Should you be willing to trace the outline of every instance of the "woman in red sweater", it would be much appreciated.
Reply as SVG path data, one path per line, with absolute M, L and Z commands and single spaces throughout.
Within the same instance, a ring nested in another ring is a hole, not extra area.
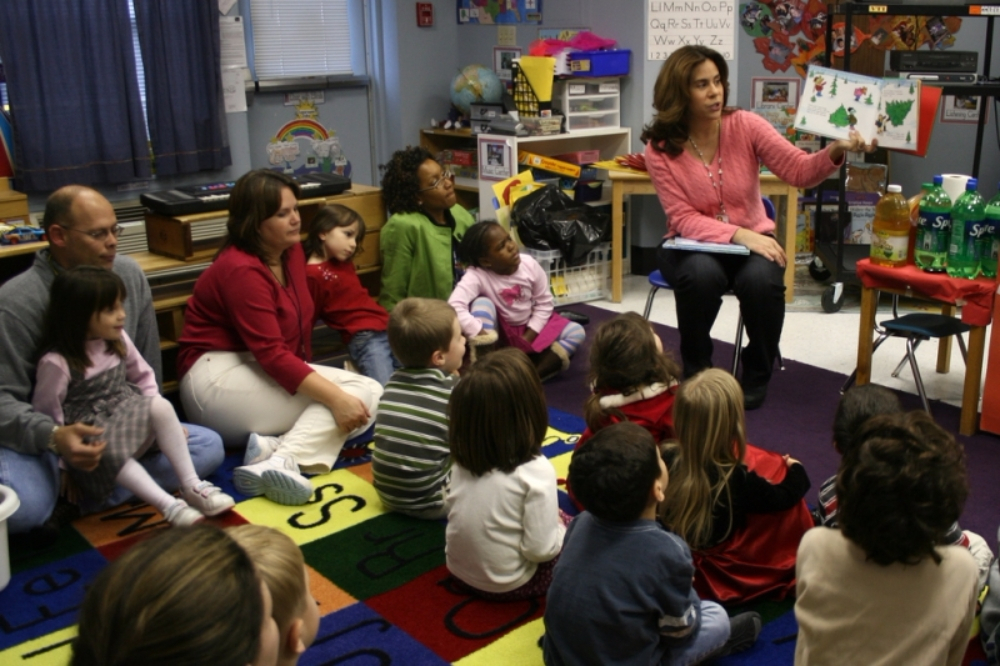
M 663 65 L 654 88 L 654 118 L 642 133 L 647 169 L 668 218 L 667 238 L 678 236 L 693 240 L 744 245 L 750 252 L 749 256 L 659 249 L 657 261 L 664 278 L 674 286 L 684 374 L 687 378 L 712 365 L 712 343 L 710 332 L 725 293 L 732 289 L 739 300 L 749 340 L 743 356 L 743 385 L 746 409 L 755 409 L 763 403 L 777 350 L 784 318 L 784 269 L 787 259 L 782 245 L 774 238 L 775 224 L 765 215 L 759 188 L 759 166 L 761 162 L 783 181 L 801 188 L 817 185 L 842 164 L 847 151 L 871 150 L 856 132 L 851 139 L 832 142 L 825 150 L 810 155 L 796 148 L 767 122 L 754 114 L 726 106 L 728 95 L 728 66 L 720 53 L 702 46 L 685 46 L 674 52 Z
M 243 466 L 234 471 L 235 488 L 245 495 L 264 495 L 281 504 L 305 504 L 312 494 L 312 485 L 299 472 L 329 472 L 346 440 L 371 425 L 382 390 L 377 381 L 335 368 L 309 364 L 314 306 L 307 283 L 297 199 L 299 188 L 295 181 L 281 173 L 264 169 L 249 172 L 238 180 L 229 200 L 228 237 L 210 267 L 199 278 L 187 306 L 178 362 L 181 379 L 181 397 L 188 419 L 218 431 L 227 446 L 248 446 Z

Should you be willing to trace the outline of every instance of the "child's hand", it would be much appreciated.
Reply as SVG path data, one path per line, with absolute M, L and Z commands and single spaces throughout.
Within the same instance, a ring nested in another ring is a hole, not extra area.
M 538 333 L 532 329 L 529 328 L 525 330 L 523 336 L 522 334 L 523 339 L 529 343 L 533 343 L 538 336 Z
M 97 437 L 104 433 L 103 428 L 82 423 L 75 423 L 58 428 L 53 435 L 53 440 L 59 454 L 69 466 L 86 471 L 93 471 L 99 464 L 101 456 L 106 446 L 106 441 L 96 441 L 88 443 L 83 440 L 88 437 Z
M 799 461 L 786 454 L 786 455 L 782 456 L 785 463 L 787 467 L 797 464 L 802 465 Z

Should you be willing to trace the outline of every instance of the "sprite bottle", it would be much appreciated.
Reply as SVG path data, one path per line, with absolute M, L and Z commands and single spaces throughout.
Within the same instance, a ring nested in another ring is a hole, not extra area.
M 984 228 L 979 238 L 979 255 L 982 272 L 984 276 L 994 278 L 997 274 L 998 251 L 1000 251 L 1000 192 L 987 203 L 985 211 L 986 219 Z
M 973 279 L 978 275 L 980 268 L 977 242 L 985 224 L 985 206 L 982 196 L 977 192 L 978 184 L 977 179 L 971 177 L 966 185 L 966 190 L 957 200 L 952 210 L 952 227 L 946 269 L 949 276 Z
M 946 271 L 948 248 L 950 238 L 952 201 L 942 186 L 943 177 L 938 175 L 933 178 L 933 185 L 920 201 L 919 208 L 919 216 L 915 249 L 915 262 L 918 267 L 927 272 L 937 273 Z

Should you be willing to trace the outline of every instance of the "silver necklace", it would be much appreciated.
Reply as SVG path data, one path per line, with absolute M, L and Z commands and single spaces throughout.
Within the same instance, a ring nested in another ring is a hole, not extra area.
M 722 190 L 723 180 L 723 175 L 721 153 L 721 120 L 718 125 L 719 139 L 716 155 L 718 163 L 718 184 L 713 176 L 710 165 L 704 156 L 702 152 L 692 137 L 688 139 L 699 158 L 705 168 L 708 177 L 717 196 L 720 212 L 716 217 L 717 220 L 725 223 L 729 222 L 724 203 Z

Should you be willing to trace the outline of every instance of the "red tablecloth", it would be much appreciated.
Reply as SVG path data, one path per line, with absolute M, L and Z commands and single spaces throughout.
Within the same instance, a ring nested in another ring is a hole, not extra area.
M 944 273 L 928 273 L 912 265 L 896 268 L 880 266 L 871 264 L 869 259 L 863 259 L 857 262 L 856 271 L 865 287 L 877 289 L 911 290 L 915 295 L 953 304 L 962 305 L 961 318 L 964 323 L 975 326 L 987 326 L 991 321 L 994 295 L 997 285 L 996 280 L 982 277 L 972 280 L 950 277 Z

